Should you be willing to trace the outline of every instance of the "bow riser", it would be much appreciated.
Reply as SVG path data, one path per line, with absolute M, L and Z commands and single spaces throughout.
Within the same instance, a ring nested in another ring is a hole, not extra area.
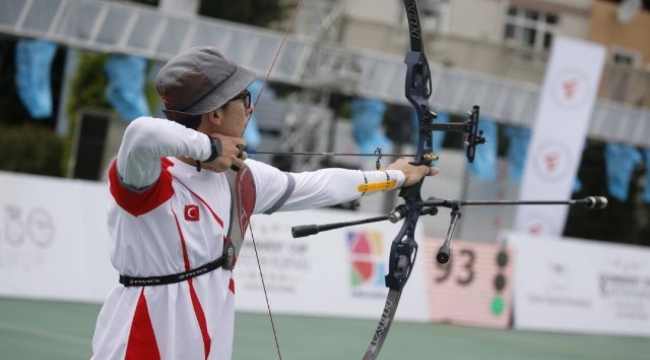
M 409 214 L 405 220 L 403 225 L 399 232 L 393 241 L 391 247 L 389 262 L 389 272 L 385 277 L 386 286 L 390 289 L 401 291 L 410 276 L 412 267 L 417 256 L 418 245 L 415 239 L 415 231 L 420 211 L 418 204 L 412 204 L 418 207 L 414 215 Z M 412 216 L 416 217 L 414 221 L 408 218 Z
M 418 120 L 418 145 L 415 159 L 413 163 L 417 165 L 429 165 L 432 161 L 423 159 L 424 155 L 432 153 L 433 144 L 432 133 L 428 127 L 437 116 L 429 109 L 429 100 L 431 93 L 431 80 L 428 62 L 424 53 L 413 51 L 409 51 L 406 56 L 404 62 L 407 67 L 405 86 L 405 95 L 407 99 L 413 106 L 416 112 Z

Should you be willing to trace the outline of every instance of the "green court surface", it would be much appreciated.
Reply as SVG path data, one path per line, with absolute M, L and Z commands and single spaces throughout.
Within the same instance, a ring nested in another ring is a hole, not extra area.
M 511 360 L 548 360 L 552 359 L 581 360 L 650 360 L 650 339 L 642 338 L 548 333 L 506 330 L 494 330 L 435 324 L 420 324 L 397 322 L 393 326 L 378 359 Z M 55 360 L 88 359 L 90 354 L 90 342 L 96 317 L 100 307 L 96 304 L 86 304 L 36 301 L 15 299 L 0 299 L 0 360 L 31 360 L 42 359 Z M 295 359 L 306 360 L 361 359 L 376 327 L 376 320 L 336 319 L 289 316 L 274 316 L 282 357 L 286 360 Z M 279 359 L 267 314 L 237 313 L 234 359 L 241 360 L 266 359 Z

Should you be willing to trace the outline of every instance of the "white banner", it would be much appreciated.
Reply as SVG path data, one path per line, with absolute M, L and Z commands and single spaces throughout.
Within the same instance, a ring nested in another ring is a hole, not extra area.
M 515 328 L 554 331 L 650 336 L 650 249 L 628 245 L 605 243 L 574 239 L 547 237 L 534 237 L 521 233 L 507 233 L 507 244 L 515 249 L 514 320 Z
M 525 200 L 537 199 L 541 200 L 560 199 L 569 199 L 580 162 L 586 135 L 596 97 L 605 58 L 605 51 L 604 47 L 579 40 L 556 37 L 554 43 L 542 89 L 531 140 L 528 150 L 521 187 L 520 199 Z M 525 206 L 518 208 L 515 223 L 515 229 L 532 234 L 562 235 L 568 209 L 564 206 Z
M 390 246 L 402 223 L 381 222 L 323 232 L 309 237 L 293 239 L 290 230 L 293 225 L 321 224 L 362 219 L 369 215 L 337 210 L 314 210 L 295 213 L 276 213 L 270 216 L 257 215 L 252 218 L 253 231 L 271 307 L 274 313 L 363 318 L 380 320 L 388 290 L 385 286 L 384 278 L 387 272 Z M 236 309 L 259 312 L 267 312 L 258 266 L 249 232 L 235 270 L 236 295 Z M 404 289 L 395 319 L 426 322 L 429 317 L 428 313 L 427 294 L 424 278 L 424 258 L 420 256 L 409 280 Z M 419 231 L 417 239 L 420 243 L 424 238 Z
M 108 248 L 108 235 L 106 216 L 108 189 L 105 183 L 42 177 L 0 172 L 0 188 L 2 192 L 0 199 L 0 282 L 0 296 L 21 297 L 45 299 L 102 302 L 116 283 L 119 276 L 110 263 Z

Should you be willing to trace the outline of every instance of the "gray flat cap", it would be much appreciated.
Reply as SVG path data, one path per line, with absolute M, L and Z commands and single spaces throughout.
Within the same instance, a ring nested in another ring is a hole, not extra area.
M 192 116 L 205 114 L 221 107 L 248 87 L 253 81 L 255 77 L 254 72 L 238 65 L 215 48 L 207 46 L 193 47 L 175 56 L 162 67 L 156 78 L 156 87 L 165 107 L 163 111 L 169 120 L 182 120 Z

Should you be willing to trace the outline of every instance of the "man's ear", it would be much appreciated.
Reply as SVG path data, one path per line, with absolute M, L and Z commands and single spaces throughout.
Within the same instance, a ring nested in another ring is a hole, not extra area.
M 207 114 L 206 114 L 207 119 L 211 124 L 216 125 L 221 125 L 224 116 L 223 109 L 219 108 L 211 112 Z

